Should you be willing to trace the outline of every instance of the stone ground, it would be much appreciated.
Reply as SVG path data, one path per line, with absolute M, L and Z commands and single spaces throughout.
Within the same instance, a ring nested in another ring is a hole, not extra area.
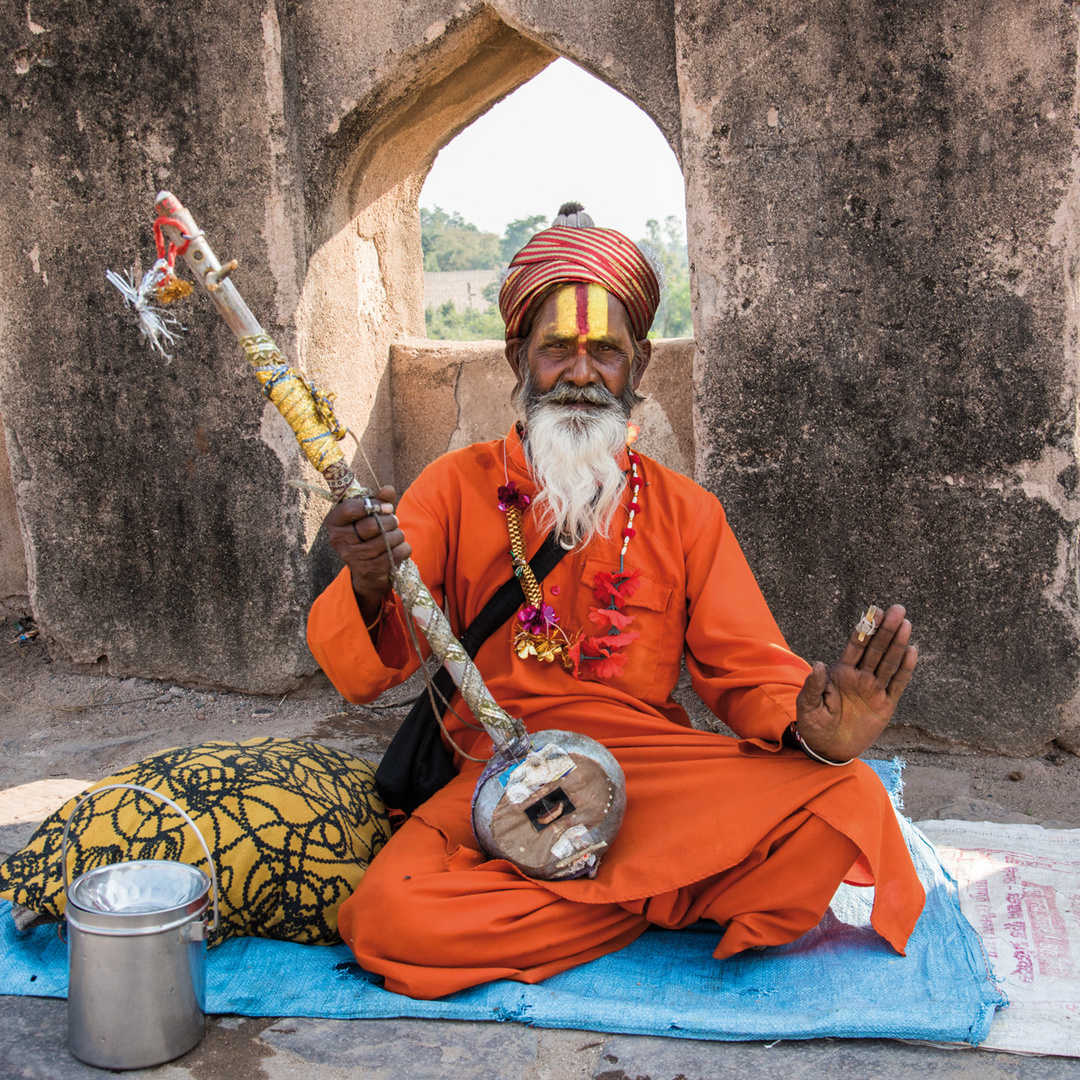
M 131 1076 L 152 1075 L 159 1080 L 425 1080 L 450 1077 L 461 1080 L 700 1080 L 828 1077 L 832 1080 L 1055 1080 L 1080 1077 L 1080 1063 L 1073 1059 L 1024 1057 L 905 1044 L 886 1040 L 823 1040 L 776 1043 L 721 1043 L 527 1028 L 521 1025 L 410 1020 L 334 1021 L 288 1018 L 212 1017 L 203 1043 L 176 1062 Z M 263 735 L 310 738 L 361 756 L 378 757 L 405 711 L 391 706 L 416 690 L 402 687 L 377 709 L 350 705 L 321 678 L 296 694 L 270 698 L 74 672 L 53 662 L 37 639 L 18 644 L 19 627 L 0 621 L 0 791 L 47 778 L 96 780 L 155 751 L 172 746 Z M 943 818 L 1039 823 L 1047 827 L 1080 827 L 1080 758 L 1049 745 L 1039 757 L 1009 758 L 964 752 L 930 753 L 905 746 L 902 731 L 883 742 L 879 757 L 899 752 L 907 759 L 905 805 L 912 819 Z M 72 1059 L 66 1049 L 66 1006 L 62 1000 L 0 997 L 0 1080 L 74 1080 L 103 1074 Z M 14 822 L 0 817 L 0 857 L 17 849 L 35 828 L 32 820 Z

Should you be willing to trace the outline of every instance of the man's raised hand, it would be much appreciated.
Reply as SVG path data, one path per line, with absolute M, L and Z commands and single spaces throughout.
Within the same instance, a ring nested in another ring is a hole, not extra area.
M 837 662 L 828 668 L 821 661 L 815 664 L 796 700 L 797 730 L 803 742 L 815 753 L 832 761 L 842 762 L 860 755 L 872 744 L 891 719 L 916 666 L 918 650 L 909 643 L 912 629 L 902 605 L 894 605 L 887 611 L 876 632 L 859 640 L 860 631 L 856 627 Z
M 354 590 L 364 623 L 370 623 L 379 611 L 383 598 L 390 589 L 390 561 L 387 550 L 387 542 L 393 554 L 394 565 L 398 565 L 410 556 L 411 550 L 393 512 L 397 499 L 395 490 L 388 486 L 381 489 L 372 499 L 356 498 L 345 500 L 331 509 L 324 521 L 331 545 L 350 571 Z

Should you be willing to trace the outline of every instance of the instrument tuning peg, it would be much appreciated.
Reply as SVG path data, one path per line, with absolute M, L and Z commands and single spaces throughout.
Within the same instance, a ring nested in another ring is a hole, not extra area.
M 220 283 L 230 276 L 238 267 L 238 261 L 234 258 L 217 270 L 208 271 L 204 280 L 207 291 L 214 292 L 220 287 Z

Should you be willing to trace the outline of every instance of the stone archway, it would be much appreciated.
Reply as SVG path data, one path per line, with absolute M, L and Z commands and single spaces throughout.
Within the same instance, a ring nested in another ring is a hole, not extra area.
M 674 146 L 681 133 L 670 0 L 599 6 L 574 9 L 522 0 L 424 0 L 362 6 L 343 0 L 288 5 L 230 0 L 178 10 L 166 21 L 148 0 L 128 0 L 93 21 L 58 7 L 44 25 L 14 22 L 11 34 L 31 53 L 64 58 L 19 69 L 7 84 L 33 122 L 3 132 L 6 226 L 0 244 L 5 281 L 0 369 L 5 431 L 34 616 L 53 655 L 102 670 L 262 691 L 289 689 L 316 669 L 303 641 L 307 600 L 334 570 L 327 550 L 313 541 L 326 506 L 286 486 L 303 471 L 294 443 L 272 409 L 260 405 L 225 325 L 198 300 L 181 313 L 190 330 L 180 359 L 166 368 L 148 357 L 102 270 L 124 267 L 152 241 L 147 213 L 158 188 L 174 189 L 212 235 L 219 253 L 240 259 L 242 291 L 270 333 L 324 385 L 338 391 L 344 419 L 365 439 L 381 476 L 392 479 L 387 365 L 390 343 L 422 331 L 416 194 L 439 145 L 558 54 L 567 55 L 648 109 Z M 0 520 L 1 539 L 19 543 L 12 522 Z
M 364 126 L 339 170 L 334 190 L 312 231 L 322 239 L 310 258 L 297 316 L 299 351 L 314 379 L 338 390 L 343 418 L 358 434 L 381 480 L 394 479 L 389 391 L 386 373 L 392 342 L 424 336 L 422 267 L 417 199 L 423 182 L 439 149 L 491 105 L 544 68 L 557 54 L 521 35 L 485 8 L 475 16 L 458 24 L 428 51 L 391 77 L 378 93 L 384 103 Z
M 358 131 L 349 153 L 339 149 L 321 169 L 337 178 L 311 229 L 320 240 L 310 259 L 297 316 L 299 348 L 309 371 L 317 381 L 337 388 L 345 420 L 358 433 L 379 478 L 405 486 L 425 460 L 462 442 L 466 426 L 456 393 L 462 377 L 478 386 L 499 384 L 497 414 L 510 413 L 504 400 L 501 350 L 489 346 L 454 349 L 450 343 L 426 343 L 417 199 L 438 150 L 489 108 L 560 56 L 535 29 L 524 33 L 487 6 L 445 30 L 422 54 L 412 58 L 378 88 L 378 106 L 356 105 L 353 114 L 365 114 L 362 127 L 354 115 L 341 118 L 341 129 Z M 694 459 L 692 429 L 683 423 L 677 439 L 666 412 L 687 414 L 691 406 L 692 341 L 661 349 L 653 364 L 679 374 L 658 384 L 682 394 L 677 407 L 651 405 L 678 468 L 691 472 Z M 431 408 L 448 410 L 446 422 L 431 423 Z M 627 92 L 609 79 L 619 93 Z

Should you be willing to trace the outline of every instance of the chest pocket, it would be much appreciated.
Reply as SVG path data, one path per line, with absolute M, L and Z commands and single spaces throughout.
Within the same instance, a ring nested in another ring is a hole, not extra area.
M 623 632 L 638 633 L 638 637 L 620 651 L 627 657 L 620 674 L 595 679 L 637 698 L 655 704 L 662 704 L 679 671 L 685 620 L 685 602 L 676 595 L 672 584 L 641 573 L 639 586 L 626 601 L 620 613 L 633 619 Z M 589 618 L 590 608 L 606 607 L 593 596 L 593 582 L 598 572 L 612 573 L 611 561 L 586 561 L 582 572 L 578 624 L 587 636 L 604 635 L 607 624 L 598 625 Z M 583 676 L 592 682 L 595 676 Z

